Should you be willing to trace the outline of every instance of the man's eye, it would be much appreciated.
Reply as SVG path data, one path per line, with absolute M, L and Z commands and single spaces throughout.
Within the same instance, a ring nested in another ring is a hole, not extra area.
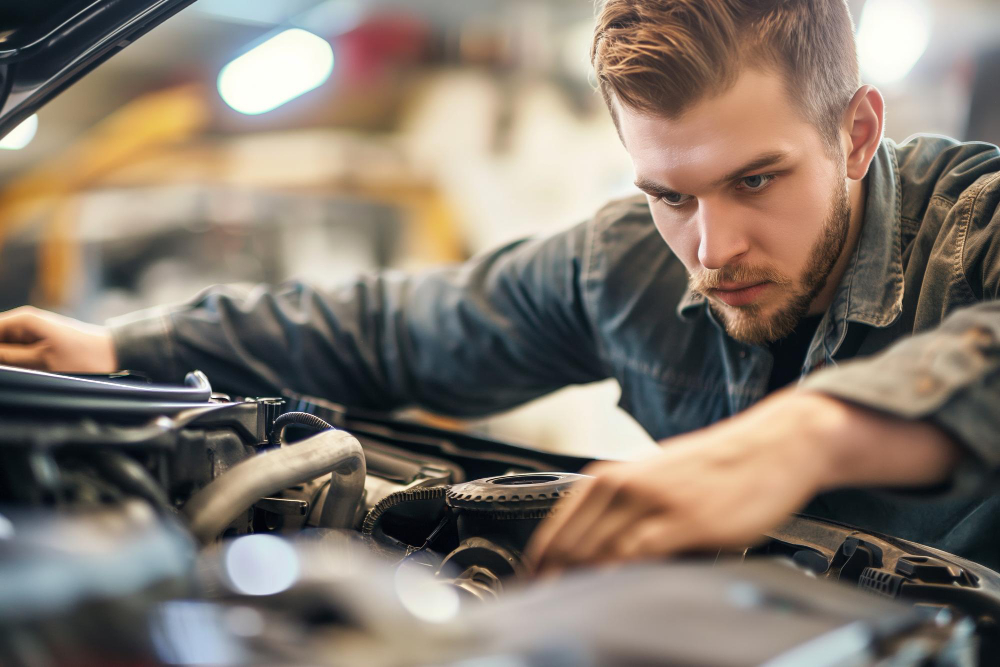
M 749 176 L 741 178 L 739 182 L 739 187 L 745 191 L 751 192 L 758 192 L 764 190 L 771 182 L 774 178 L 774 175 L 764 174 L 756 174 L 758 175 Z
M 678 193 L 666 193 L 659 196 L 658 199 L 670 206 L 676 207 L 681 206 L 688 202 L 691 198 L 691 195 L 680 194 Z

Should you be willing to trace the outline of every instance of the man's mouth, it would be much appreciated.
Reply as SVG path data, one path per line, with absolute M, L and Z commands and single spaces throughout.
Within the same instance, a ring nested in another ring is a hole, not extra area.
M 766 281 L 755 283 L 722 283 L 716 288 L 710 290 L 711 295 L 726 304 L 732 307 L 746 306 L 752 303 L 762 295 L 764 291 L 770 287 L 773 283 Z

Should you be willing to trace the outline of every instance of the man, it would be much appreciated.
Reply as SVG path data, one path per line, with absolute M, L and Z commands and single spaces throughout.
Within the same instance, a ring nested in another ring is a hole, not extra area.
M 843 0 L 607 0 L 599 15 L 592 55 L 598 80 L 646 197 L 612 203 L 590 221 L 552 237 L 514 243 L 455 267 L 415 276 L 372 275 L 325 293 L 297 284 L 240 293 L 230 288 L 211 289 L 186 306 L 135 315 L 102 329 L 25 309 L 0 316 L 0 361 L 39 368 L 101 372 L 128 366 L 174 382 L 199 367 L 222 389 L 253 395 L 289 389 L 358 405 L 391 408 L 414 403 L 445 413 L 470 416 L 505 409 L 565 385 L 615 377 L 622 386 L 621 405 L 664 445 L 662 453 L 640 462 L 595 465 L 590 480 L 536 534 L 528 552 L 540 571 L 745 544 L 799 510 L 924 542 L 1000 568 L 996 537 L 1000 505 L 983 491 L 1000 463 L 1000 312 L 997 306 L 1000 154 L 995 147 L 926 137 L 898 146 L 882 138 L 883 102 L 878 91 L 859 82 L 851 21 Z

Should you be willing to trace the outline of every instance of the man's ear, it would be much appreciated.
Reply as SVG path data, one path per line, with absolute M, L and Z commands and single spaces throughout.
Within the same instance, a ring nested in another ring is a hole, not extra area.
M 856 92 L 844 113 L 841 129 L 841 135 L 843 143 L 847 177 L 853 180 L 863 179 L 882 139 L 884 120 L 884 101 L 879 91 L 871 85 L 864 85 Z

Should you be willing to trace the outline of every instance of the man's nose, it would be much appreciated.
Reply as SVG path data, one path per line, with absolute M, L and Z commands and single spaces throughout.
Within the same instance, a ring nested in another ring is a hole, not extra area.
M 727 212 L 723 206 L 702 203 L 698 211 L 698 225 L 700 236 L 698 252 L 698 259 L 705 269 L 719 269 L 731 263 L 749 250 L 749 241 L 748 237 L 734 212 Z

